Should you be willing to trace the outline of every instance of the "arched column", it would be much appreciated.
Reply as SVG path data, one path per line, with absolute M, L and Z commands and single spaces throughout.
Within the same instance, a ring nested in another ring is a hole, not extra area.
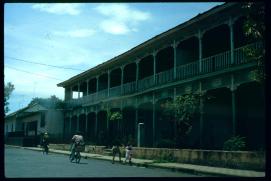
M 154 84 L 156 84 L 156 59 L 157 51 L 155 51 L 152 53 L 153 59 L 153 74 L 154 80 Z
M 138 85 L 139 75 L 139 60 L 137 60 L 136 63 L 136 91 L 138 89 Z
M 174 52 L 174 74 L 173 72 L 174 76 L 174 81 L 176 78 L 176 77 L 177 71 L 176 73 L 177 69 L 176 71 L 177 67 L 177 49 L 178 43 L 176 43 L 175 39 L 172 45 Z
M 109 69 L 107 73 L 108 75 L 108 83 L 107 81 L 108 85 L 107 87 L 108 89 L 108 98 L 110 95 L 110 82 L 111 80 L 110 75 L 111 71 Z
M 156 113 L 155 98 L 155 92 L 153 92 L 152 99 L 152 110 L 153 114 L 152 119 L 153 117 L 152 123 L 153 121 L 152 125 L 153 123 L 152 127 L 153 131 L 152 139 L 154 140 L 152 140 L 153 146 L 152 144 L 153 148 L 155 143 L 156 137 Z
M 201 30 L 199 30 L 198 33 L 199 47 L 199 72 L 202 72 L 202 40 L 203 34 Z
M 234 64 L 234 25 L 233 27 L 234 23 L 234 21 L 231 16 L 229 19 L 228 25 L 230 30 L 230 45 L 231 59 L 231 64 Z

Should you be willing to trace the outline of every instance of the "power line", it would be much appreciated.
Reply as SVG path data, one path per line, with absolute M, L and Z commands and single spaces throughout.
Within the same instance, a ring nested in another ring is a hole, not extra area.
M 31 74 L 39 76 L 44 77 L 51 79 L 60 80 L 58 81 L 62 81 L 64 80 L 58 79 L 54 77 L 43 75 L 37 74 L 23 70 L 8 66 L 9 65 L 5 65 L 5 67 L 16 70 L 17 71 L 18 71 Z
M 83 70 L 74 68 L 70 68 L 66 67 L 58 66 L 46 64 L 35 62 L 30 61 L 22 59 L 20 59 L 8 56 L 3 56 L 7 58 L 16 60 L 25 62 L 35 64 L 46 66 L 57 68 L 63 69 L 67 69 L 79 71 L 85 71 Z

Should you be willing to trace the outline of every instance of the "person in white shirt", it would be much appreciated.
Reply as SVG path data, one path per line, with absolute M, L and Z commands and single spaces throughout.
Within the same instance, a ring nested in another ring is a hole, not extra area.
M 129 161 L 130 166 L 132 163 L 131 161 L 132 157 L 132 145 L 128 145 L 130 146 L 126 146 L 126 151 L 125 160 L 125 164 L 128 159 Z
M 84 142 L 84 139 L 81 133 L 82 132 L 77 132 L 74 136 L 73 134 L 72 140 L 72 144 L 73 142 L 71 149 L 71 155 L 74 155 L 76 146 L 79 145 L 79 144 Z

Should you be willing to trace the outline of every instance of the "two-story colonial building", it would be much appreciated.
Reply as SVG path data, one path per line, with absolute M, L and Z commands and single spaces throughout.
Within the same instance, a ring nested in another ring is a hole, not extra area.
M 65 111 L 64 120 L 64 134 L 67 139 L 77 130 L 84 131 L 90 141 L 97 141 L 104 132 L 114 136 L 114 130 L 108 118 L 109 111 L 121 111 L 123 118 L 121 123 L 124 137 L 130 135 L 137 140 L 138 123 L 144 123 L 144 147 L 155 147 L 162 139 L 173 139 L 174 124 L 163 119 L 161 106 L 166 100 L 173 99 L 177 96 L 195 92 L 209 94 L 214 98 L 201 103 L 200 115 L 193 119 L 193 128 L 187 139 L 186 148 L 222 149 L 224 142 L 232 136 L 240 135 L 245 137 L 248 149 L 256 149 L 263 148 L 265 143 L 265 124 L 264 85 L 255 81 L 254 71 L 257 67 L 257 63 L 246 56 L 246 50 L 250 48 L 263 49 L 261 42 L 247 38 L 244 33 L 243 26 L 245 15 L 240 3 L 227 3 L 215 7 L 161 34 L 156 36 L 124 53 L 67 80 L 57 85 L 65 89 L 65 102 L 69 105 L 69 109 Z M 74 96 L 76 91 L 78 96 Z

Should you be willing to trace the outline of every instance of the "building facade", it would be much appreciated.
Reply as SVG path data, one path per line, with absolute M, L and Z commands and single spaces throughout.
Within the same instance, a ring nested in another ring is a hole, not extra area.
M 37 137 L 37 141 L 39 142 L 39 136 L 43 133 L 48 132 L 50 136 L 51 140 L 55 140 L 62 141 L 63 139 L 63 114 L 62 110 L 58 110 L 54 108 L 35 103 L 30 105 L 11 114 L 5 117 L 5 137 Z M 19 133 L 21 134 L 16 134 Z
M 254 71 L 257 67 L 257 63 L 246 56 L 246 50 L 251 48 L 256 49 L 263 48 L 261 42 L 247 38 L 242 29 L 245 17 L 240 3 L 225 3 L 193 18 L 151 39 L 112 59 L 58 84 L 65 89 L 65 102 L 69 107 L 64 114 L 64 137 L 68 138 L 78 130 L 85 132 L 88 140 L 96 142 L 106 133 L 109 137 L 116 134 L 113 123 L 109 121 L 109 112 L 120 111 L 122 114 L 122 136 L 130 136 L 137 140 L 138 123 L 144 123 L 144 138 L 143 145 L 147 147 L 156 147 L 160 141 L 173 139 L 174 124 L 163 119 L 161 104 L 180 95 L 191 93 L 205 93 L 214 98 L 201 103 L 200 114 L 193 119 L 193 129 L 186 139 L 185 148 L 222 149 L 224 142 L 232 136 L 240 135 L 246 138 L 247 149 L 259 149 L 264 148 L 265 138 L 265 120 L 264 85 L 256 82 Z

